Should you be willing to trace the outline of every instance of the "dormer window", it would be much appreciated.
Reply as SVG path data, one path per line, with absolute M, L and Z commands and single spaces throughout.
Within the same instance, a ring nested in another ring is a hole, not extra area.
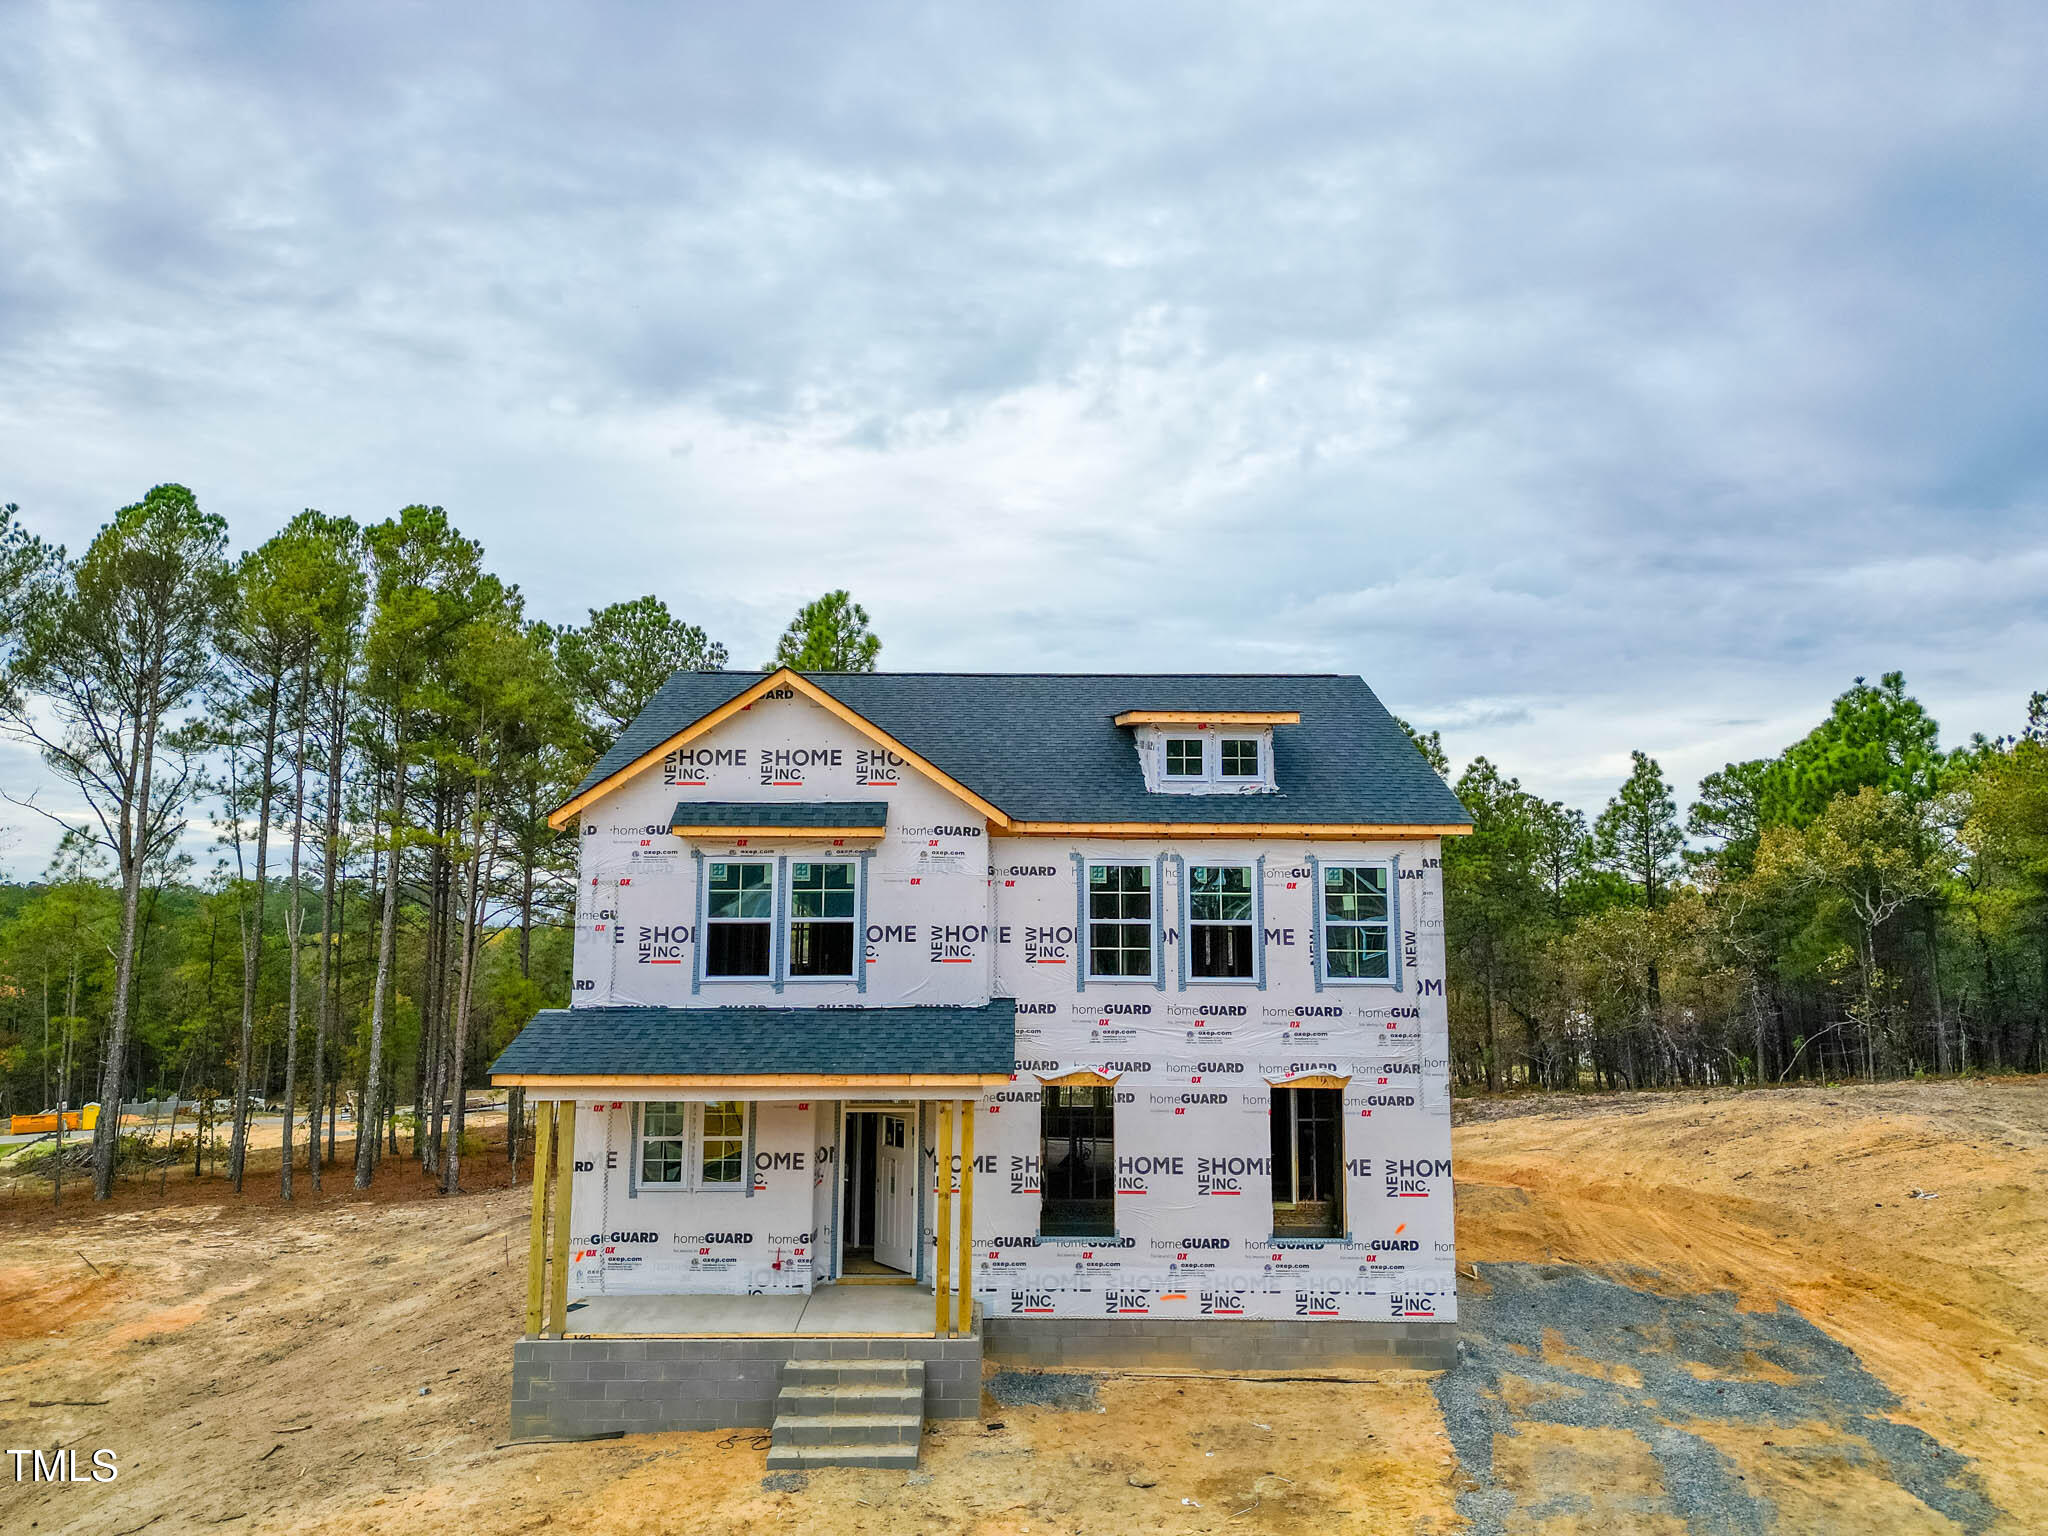
M 1130 729 L 1147 790 L 1156 793 L 1233 796 L 1277 793 L 1274 728 L 1298 723 L 1298 715 L 1287 711 L 1239 712 L 1210 716 L 1188 711 L 1133 711 L 1115 716 L 1116 725 Z

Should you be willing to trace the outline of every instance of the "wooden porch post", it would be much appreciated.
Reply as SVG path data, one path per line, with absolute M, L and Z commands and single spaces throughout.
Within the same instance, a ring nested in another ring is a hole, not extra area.
M 936 1163 L 937 1196 L 935 1218 L 935 1333 L 941 1335 L 947 1332 L 951 1314 L 950 1277 L 952 1198 L 951 1194 L 952 1126 L 953 1101 L 940 1101 Z
M 572 1100 L 557 1101 L 556 1158 L 552 1273 L 546 1329 L 559 1338 L 566 1332 L 566 1297 L 570 1243 L 571 1204 L 574 1164 L 574 1129 L 576 1105 Z
M 964 1336 L 973 1331 L 973 1289 L 972 1276 L 973 1222 L 975 1101 L 963 1101 L 960 1107 L 962 1171 L 958 1245 L 958 1298 L 957 1331 Z
M 545 1233 L 547 1212 L 547 1193 L 555 1106 L 550 1100 L 536 1104 L 533 1182 L 531 1209 L 528 1285 L 525 1331 L 528 1336 L 537 1336 L 542 1332 L 546 1257 Z

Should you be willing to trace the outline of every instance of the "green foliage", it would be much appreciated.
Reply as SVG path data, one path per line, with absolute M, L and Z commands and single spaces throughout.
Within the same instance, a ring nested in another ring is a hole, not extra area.
M 1601 866 L 1631 881 L 1645 907 L 1658 907 L 1676 875 L 1685 841 L 1678 824 L 1675 801 L 1657 762 L 1640 751 L 1634 751 L 1632 772 L 1594 824 L 1596 854 Z
M 780 640 L 769 668 L 784 666 L 803 671 L 873 672 L 882 641 L 869 630 L 869 614 L 843 590 L 835 590 L 802 607 Z
M 1405 719 L 1396 716 L 1397 724 L 1439 777 L 1448 781 L 1450 777 L 1449 762 L 1443 748 L 1440 731 L 1420 732 Z
M 589 733 L 589 753 L 594 759 L 633 720 L 675 672 L 718 670 L 729 660 L 725 645 L 709 640 L 704 630 L 673 616 L 660 598 L 651 595 L 591 610 L 587 626 L 565 626 L 554 639 L 561 674 Z

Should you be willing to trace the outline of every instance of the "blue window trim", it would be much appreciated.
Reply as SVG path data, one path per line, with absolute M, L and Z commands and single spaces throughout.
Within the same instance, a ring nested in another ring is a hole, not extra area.
M 1252 924 L 1254 932 L 1253 974 L 1248 977 L 1192 977 L 1186 955 L 1191 942 L 1192 925 L 1191 906 L 1191 882 L 1186 873 L 1186 863 L 1182 866 L 1181 917 L 1181 986 L 1184 991 L 1190 986 L 1248 987 L 1263 991 L 1265 983 L 1265 967 L 1263 917 L 1263 855 L 1251 861 L 1235 858 L 1198 860 L 1201 867 L 1248 869 L 1252 876 Z
M 1152 862 L 1153 872 L 1150 927 L 1152 975 L 1094 977 L 1090 968 L 1089 916 L 1087 910 L 1089 864 L 1145 868 L 1148 861 L 1142 857 L 1093 858 L 1077 852 L 1077 912 L 1078 928 L 1076 960 L 1079 992 L 1087 982 L 1102 985 L 1148 985 L 1159 991 L 1165 991 L 1163 960 L 1163 908 L 1161 885 L 1166 854 L 1160 853 Z
M 778 855 L 773 864 L 775 885 L 774 922 L 771 955 L 771 978 L 773 992 L 780 994 L 784 988 L 787 961 L 788 861 L 787 855 Z M 751 1168 L 748 1172 L 748 1186 L 751 1193 Z
M 1308 858 L 1310 877 L 1312 913 L 1311 917 L 1312 973 L 1314 992 L 1321 993 L 1324 987 L 1324 957 L 1323 902 L 1320 860 L 1312 853 Z
M 1177 945 L 1177 972 L 1178 990 L 1185 992 L 1189 984 L 1189 962 L 1188 957 L 1191 929 L 1191 897 L 1186 860 L 1177 852 L 1173 857 L 1176 870 L 1176 878 L 1179 889 L 1179 941 Z
M 695 902 L 695 939 L 691 983 L 692 996 L 700 995 L 704 976 L 706 944 L 705 918 L 706 914 L 706 886 L 705 863 L 701 849 L 691 848 L 696 883 Z
M 1166 989 L 1164 945 L 1165 871 L 1168 855 L 1162 851 L 1156 856 L 1154 865 L 1152 911 L 1152 960 L 1154 989 L 1163 993 Z
M 1311 856 L 1310 863 L 1313 876 L 1316 943 L 1315 964 L 1315 990 L 1321 992 L 1325 986 L 1341 988 L 1358 987 L 1389 989 L 1398 992 L 1402 986 L 1399 964 L 1398 887 L 1398 857 L 1330 859 L 1327 868 L 1383 868 L 1387 871 L 1389 972 L 1386 978 L 1337 978 L 1326 975 L 1327 948 L 1324 938 L 1324 896 L 1318 860 Z
M 1266 991 L 1267 977 L 1265 946 L 1265 855 L 1260 854 L 1254 862 L 1254 919 L 1257 941 L 1254 952 L 1255 968 L 1255 990 Z
M 755 1195 L 755 1128 L 754 1102 L 741 1100 L 743 1123 L 743 1159 L 742 1180 L 745 1198 L 750 1199 Z M 700 1131 L 698 1143 L 701 1150 L 703 1138 Z
M 867 926 L 867 901 L 868 879 L 871 850 L 861 850 L 858 855 L 859 869 L 857 879 L 855 953 L 856 992 L 865 995 L 867 975 L 867 942 L 865 937 Z
M 1075 989 L 1078 994 L 1085 990 L 1088 964 L 1086 897 L 1087 893 L 1086 874 L 1087 857 L 1084 853 L 1075 852 L 1070 855 L 1076 866 L 1077 913 L 1075 955 Z

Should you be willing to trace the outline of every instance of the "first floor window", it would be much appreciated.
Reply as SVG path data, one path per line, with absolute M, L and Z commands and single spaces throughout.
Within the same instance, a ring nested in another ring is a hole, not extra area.
M 1322 891 L 1326 978 L 1336 980 L 1382 980 L 1390 978 L 1388 867 L 1384 865 L 1330 865 L 1323 868 Z
M 1189 868 L 1189 972 L 1196 978 L 1246 979 L 1254 976 L 1254 912 L 1251 868 L 1239 865 L 1213 866 L 1194 865 Z
M 1152 973 L 1153 868 L 1148 864 L 1089 864 L 1087 880 L 1089 975 L 1096 978 L 1148 978 Z
M 793 977 L 851 977 L 855 968 L 855 934 L 856 864 L 846 860 L 799 862 L 790 865 L 790 938 L 788 974 Z
M 1115 1182 L 1113 1089 L 1106 1086 L 1048 1086 L 1042 1090 L 1041 1123 L 1041 1236 L 1110 1236 L 1115 1232 L 1114 1194 Z
M 1276 1087 L 1272 1092 L 1271 1117 L 1274 1229 L 1278 1235 L 1337 1236 L 1342 1230 L 1342 1119 L 1341 1090 L 1328 1088 Z
M 744 1156 L 744 1110 L 740 1101 L 720 1101 L 703 1105 L 700 1118 L 700 1186 L 706 1188 L 738 1187 L 742 1181 Z
M 643 1187 L 713 1190 L 740 1187 L 744 1175 L 744 1105 L 739 1101 L 722 1101 L 698 1105 L 682 1102 L 649 1102 L 640 1107 L 639 1185 Z
M 642 1134 L 639 1182 L 643 1185 L 683 1186 L 686 1174 L 689 1105 L 672 1102 L 653 1102 L 643 1106 L 641 1114 Z
M 773 864 L 765 862 L 722 861 L 709 864 L 707 872 L 704 974 L 708 977 L 768 977 L 771 972 L 771 940 L 774 894 Z

